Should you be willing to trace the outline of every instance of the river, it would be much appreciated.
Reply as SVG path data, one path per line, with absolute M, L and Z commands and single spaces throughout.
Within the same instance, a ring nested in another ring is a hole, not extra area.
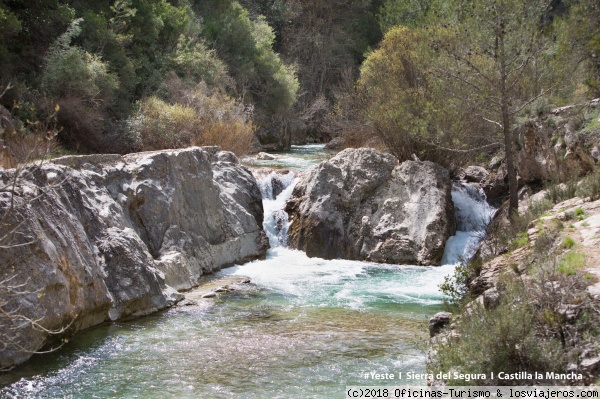
M 374 384 L 364 380 L 364 373 L 424 372 L 427 341 L 427 319 L 442 308 L 443 296 L 438 287 L 445 277 L 453 272 L 456 259 L 472 250 L 472 244 L 480 239 L 482 227 L 493 211 L 474 187 L 455 185 L 452 194 L 459 217 L 459 233 L 449 240 L 442 267 L 395 266 L 353 261 L 309 258 L 302 252 L 285 247 L 285 215 L 281 210 L 296 181 L 294 173 L 283 179 L 287 187 L 277 198 L 264 194 L 265 228 L 272 246 L 266 259 L 225 269 L 206 280 L 211 281 L 237 276 L 249 276 L 253 282 L 232 293 L 199 301 L 198 306 L 177 307 L 161 313 L 132 321 L 107 324 L 82 332 L 57 353 L 37 357 L 16 371 L 0 376 L 0 396 L 20 398 L 339 398 L 344 397 L 344 385 Z M 291 152 L 279 155 L 276 161 L 255 161 L 252 166 L 285 168 L 300 171 L 328 156 L 320 145 L 294 148 Z M 269 193 L 269 176 L 259 181 L 264 193 Z M 284 231 L 277 231 L 274 215 L 279 218 Z

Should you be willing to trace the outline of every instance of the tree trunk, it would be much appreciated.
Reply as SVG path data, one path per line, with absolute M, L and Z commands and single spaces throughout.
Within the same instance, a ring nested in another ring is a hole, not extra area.
M 505 24 L 501 21 L 498 32 L 498 55 L 500 66 L 501 115 L 502 119 L 502 124 L 508 180 L 509 192 L 509 205 L 508 209 L 509 219 L 512 224 L 513 217 L 518 211 L 518 192 L 516 167 L 514 159 L 512 130 L 510 118 L 510 98 L 506 85 L 508 77 L 507 68 L 507 58 L 505 46 L 505 34 L 506 36 Z

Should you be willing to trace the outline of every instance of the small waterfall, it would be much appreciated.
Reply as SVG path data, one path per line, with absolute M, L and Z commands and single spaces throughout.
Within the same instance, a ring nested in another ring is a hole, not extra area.
M 291 195 L 297 180 L 292 172 L 285 174 L 272 173 L 258 180 L 263 200 L 264 216 L 263 227 L 268 237 L 271 247 L 283 247 L 287 246 L 288 240 L 288 231 L 290 223 L 287 214 L 284 209 L 287 200 Z
M 486 233 L 486 229 L 492 218 L 496 210 L 487 203 L 485 195 L 480 187 L 472 184 L 464 183 L 454 183 L 451 194 L 456 211 L 457 227 L 456 234 L 447 240 L 445 249 L 441 264 L 455 264 L 470 258 L 474 255 Z

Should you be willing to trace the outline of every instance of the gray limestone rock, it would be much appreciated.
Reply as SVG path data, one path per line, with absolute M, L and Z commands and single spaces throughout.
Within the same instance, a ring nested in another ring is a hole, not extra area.
M 453 203 L 450 196 L 451 184 L 448 172 L 440 166 L 430 162 L 408 161 L 398 165 L 395 157 L 370 149 L 363 148 L 344 150 L 333 158 L 311 168 L 301 176 L 301 180 L 296 186 L 286 208 L 290 215 L 291 225 L 289 232 L 290 246 L 303 250 L 311 257 L 357 259 L 384 263 L 429 265 L 438 264 L 442 256 L 446 239 L 455 232 Z
M 126 155 L 103 155 L 64 157 L 42 165 L 31 165 L 19 170 L 0 171 L 0 245 L 0 281 L 4 282 L 0 294 L 0 301 L 8 304 L 2 308 L 23 316 L 21 321 L 0 317 L 0 334 L 8 335 L 15 341 L 7 346 L 0 342 L 0 369 L 25 361 L 34 352 L 51 342 L 47 330 L 71 333 L 102 322 L 147 314 L 170 306 L 182 298 L 176 291 L 195 287 L 200 276 L 232 264 L 263 257 L 269 244 L 262 227 L 263 212 L 260 191 L 250 171 L 240 165 L 235 155 L 209 147 Z

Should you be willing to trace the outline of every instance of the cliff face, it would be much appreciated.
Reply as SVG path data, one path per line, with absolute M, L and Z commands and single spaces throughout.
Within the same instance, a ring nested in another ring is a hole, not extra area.
M 286 209 L 290 214 L 292 223 L 289 232 L 291 246 L 306 251 L 307 255 L 329 259 L 338 258 L 365 260 L 384 263 L 429 265 L 438 264 L 441 259 L 446 241 L 455 231 L 453 206 L 451 196 L 451 183 L 448 172 L 440 166 L 430 162 L 418 162 L 408 161 L 398 165 L 395 157 L 370 149 L 363 148 L 346 150 L 307 171 L 296 186 Z
M 49 342 L 50 332 L 67 328 L 72 332 L 106 321 L 147 314 L 169 306 L 180 298 L 177 290 L 192 288 L 202 274 L 215 271 L 225 266 L 264 256 L 269 243 L 261 227 L 263 214 L 260 190 L 250 172 L 240 164 L 234 155 L 212 147 L 119 156 L 103 155 L 61 158 L 39 166 L 28 166 L 15 177 L 15 170 L 0 171 L 0 240 L 0 272 L 2 308 L 12 316 L 0 317 L 0 368 L 6 368 L 24 361 Z

